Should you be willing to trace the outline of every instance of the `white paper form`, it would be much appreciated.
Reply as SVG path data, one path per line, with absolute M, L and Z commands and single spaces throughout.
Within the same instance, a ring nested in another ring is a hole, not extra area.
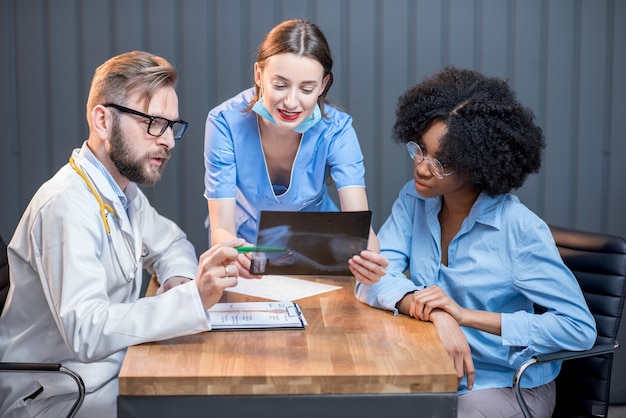
M 265 275 L 260 279 L 251 279 L 239 278 L 237 287 L 225 289 L 227 291 L 279 301 L 292 301 L 335 290 L 341 287 L 287 276 L 271 275 Z

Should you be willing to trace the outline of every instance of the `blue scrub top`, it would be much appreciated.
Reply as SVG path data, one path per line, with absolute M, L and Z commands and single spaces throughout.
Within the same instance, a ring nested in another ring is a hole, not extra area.
M 289 187 L 281 194 L 276 194 L 270 179 L 262 149 L 256 112 L 245 112 L 255 93 L 251 87 L 210 111 L 206 121 L 204 150 L 205 172 L 205 198 L 210 199 L 237 199 L 236 219 L 237 235 L 255 243 L 260 210 L 285 211 L 339 211 L 328 193 L 325 179 L 328 168 L 337 189 L 356 186 L 365 188 L 363 157 L 355 130 L 352 126 L 351 116 L 326 103 L 324 107 L 325 117 L 303 134 L 293 165 Z

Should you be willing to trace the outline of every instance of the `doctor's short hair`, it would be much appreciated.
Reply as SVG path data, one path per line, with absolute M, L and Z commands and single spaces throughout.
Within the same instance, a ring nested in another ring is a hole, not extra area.
M 166 59 L 144 51 L 132 51 L 112 57 L 97 68 L 94 74 L 87 103 L 87 118 L 90 122 L 90 113 L 97 104 L 114 103 L 120 105 L 125 105 L 129 95 L 139 93 L 141 100 L 144 104 L 144 113 L 148 108 L 151 100 L 156 91 L 164 87 L 175 87 L 178 75 L 176 70 Z
M 396 110 L 396 119 L 393 129 L 393 137 L 397 142 L 406 143 L 412 140 L 422 146 L 422 136 L 436 121 L 446 124 L 446 131 L 441 138 L 437 155 L 427 155 L 437 159 L 448 169 L 466 177 L 477 189 L 493 196 L 509 192 L 522 186 L 529 174 L 538 172 L 541 165 L 541 157 L 545 144 L 543 132 L 536 124 L 533 112 L 518 101 L 515 93 L 506 80 L 485 75 L 476 71 L 449 66 L 427 78 L 407 91 L 400 97 Z

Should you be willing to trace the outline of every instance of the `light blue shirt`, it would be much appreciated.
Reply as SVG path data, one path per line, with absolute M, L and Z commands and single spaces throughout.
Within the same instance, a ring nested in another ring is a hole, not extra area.
M 583 350 L 592 347 L 596 337 L 595 321 L 589 311 L 577 281 L 561 259 L 548 226 L 511 194 L 492 197 L 481 193 L 458 232 L 450 243 L 448 251 L 448 266 L 441 264 L 441 237 L 438 217 L 441 207 L 441 198 L 421 198 L 411 180 L 403 187 L 390 215 L 378 234 L 382 254 L 390 260 L 386 275 L 376 284 L 367 286 L 357 283 L 355 293 L 360 300 L 374 307 L 396 311 L 396 305 L 406 294 L 436 284 L 461 306 L 470 309 L 501 313 L 502 335 L 498 336 L 467 327 L 461 327 L 470 346 L 476 372 L 473 390 L 511 386 L 514 373 L 521 363 L 535 355 L 562 350 Z M 532 366 L 525 374 L 521 387 L 535 387 L 553 381 L 560 369 L 560 363 Z M 533 314 L 533 303 L 547 307 L 549 311 L 542 315 Z M 459 387 L 459 395 L 467 391 L 465 377 Z M 408 269 L 410 273 L 410 280 L 402 273 Z
M 354 186 L 365 187 L 363 157 L 355 130 L 352 126 L 352 117 L 329 105 L 324 106 L 325 117 L 304 133 L 293 164 L 289 185 L 282 194 L 274 191 L 281 188 L 271 184 L 264 156 L 259 133 L 256 112 L 244 112 L 253 97 L 254 89 L 248 89 L 210 111 L 206 121 L 204 153 L 205 165 L 205 198 L 210 199 L 237 199 L 236 219 L 237 235 L 255 243 L 260 210 L 287 211 L 339 211 L 327 191 L 325 180 L 328 170 L 338 189 Z

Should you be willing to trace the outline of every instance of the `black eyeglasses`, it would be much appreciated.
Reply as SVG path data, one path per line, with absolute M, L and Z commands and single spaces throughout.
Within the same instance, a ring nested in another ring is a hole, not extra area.
M 182 120 L 172 121 L 162 117 L 148 115 L 144 113 L 119 105 L 111 103 L 103 104 L 106 107 L 111 107 L 121 112 L 135 115 L 149 119 L 147 130 L 147 133 L 152 136 L 159 137 L 163 135 L 168 127 L 172 128 L 174 140 L 180 140 L 188 126 L 188 123 Z

